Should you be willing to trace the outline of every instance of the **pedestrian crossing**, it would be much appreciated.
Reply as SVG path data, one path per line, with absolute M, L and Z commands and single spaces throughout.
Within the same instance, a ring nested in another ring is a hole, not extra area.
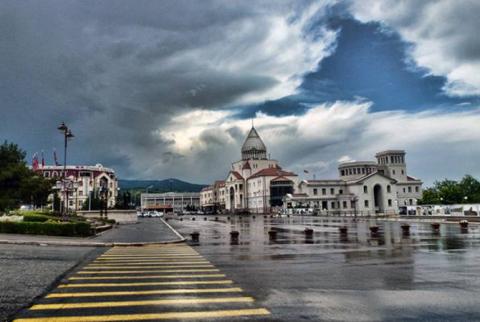
M 254 298 L 244 295 L 242 289 L 190 246 L 183 244 L 174 245 L 154 245 L 138 247 L 113 247 L 76 272 L 54 290 L 18 316 L 14 321 L 23 322 L 63 321 L 67 322 L 94 321 L 144 321 L 167 320 L 218 320 L 231 321 L 237 319 L 252 319 L 256 317 L 262 320 L 271 314 L 267 309 L 256 306 Z

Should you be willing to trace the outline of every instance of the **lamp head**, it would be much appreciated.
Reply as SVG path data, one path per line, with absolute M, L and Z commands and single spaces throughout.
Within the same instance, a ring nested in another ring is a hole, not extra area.
M 66 137 L 69 138 L 69 139 L 74 137 L 73 132 L 72 134 L 71 130 L 68 129 L 66 133 Z
M 62 131 L 66 131 L 68 128 L 63 121 L 60 125 L 59 127 L 58 125 L 58 130 Z

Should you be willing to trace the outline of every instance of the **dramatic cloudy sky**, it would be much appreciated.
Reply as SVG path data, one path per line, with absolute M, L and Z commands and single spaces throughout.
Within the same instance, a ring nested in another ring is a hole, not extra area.
M 457 179 L 467 172 L 480 177 L 480 36 L 480 0 L 390 1 L 243 1 L 178 1 L 32 1 L 2 0 L 0 5 L 0 139 L 16 142 L 31 155 L 44 149 L 47 162 L 51 163 L 52 148 L 62 151 L 62 139 L 55 127 L 64 120 L 77 136 L 70 144 L 71 163 L 101 163 L 115 169 L 121 178 L 154 179 L 173 177 L 200 183 L 224 178 L 232 162 L 240 158 L 239 149 L 253 119 L 270 152 L 284 167 L 302 173 L 305 168 L 320 178 L 334 178 L 339 160 L 372 160 L 375 152 L 385 149 L 406 149 L 409 173 L 423 179 L 429 186 L 434 180 L 447 177 Z

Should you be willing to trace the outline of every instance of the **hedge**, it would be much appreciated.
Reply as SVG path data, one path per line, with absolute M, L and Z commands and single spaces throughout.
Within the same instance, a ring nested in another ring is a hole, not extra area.
M 89 236 L 93 234 L 93 230 L 91 229 L 90 224 L 82 222 L 72 223 L 62 223 L 40 222 L 0 222 L 0 233 L 30 234 L 44 235 L 59 236 Z
M 46 222 L 46 221 L 51 218 L 49 216 L 41 215 L 24 215 L 23 217 L 23 221 L 26 222 Z

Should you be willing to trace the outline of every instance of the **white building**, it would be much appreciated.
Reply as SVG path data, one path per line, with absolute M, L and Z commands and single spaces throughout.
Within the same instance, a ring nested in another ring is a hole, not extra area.
M 100 164 L 93 166 L 66 166 L 66 177 L 68 184 L 68 208 L 75 211 L 82 209 L 83 204 L 87 201 L 90 194 L 94 194 L 98 197 L 99 191 L 104 191 L 107 197 L 107 207 L 114 207 L 118 193 L 118 182 L 114 170 L 109 168 L 104 167 Z M 63 179 L 64 171 L 64 167 L 60 165 L 44 165 L 33 170 L 41 173 L 45 178 L 57 178 L 59 181 Z M 58 194 L 62 202 L 66 194 L 61 192 Z M 61 189 L 62 183 L 57 186 Z
M 267 149 L 255 128 L 252 127 L 242 147 L 241 152 L 242 159 L 233 163 L 231 169 L 224 182 L 219 180 L 211 186 L 204 188 L 201 193 L 201 204 L 203 208 L 214 208 L 218 210 L 224 209 L 231 212 L 241 212 L 246 211 L 259 213 L 270 212 L 272 207 L 281 207 L 283 203 L 282 199 L 288 193 L 293 193 L 299 182 L 298 177 L 295 173 L 283 170 L 279 165 L 277 161 L 267 157 Z
M 405 159 L 405 150 L 389 150 L 381 152 L 376 155 L 377 161 L 361 161 L 341 163 L 338 168 L 340 178 L 333 180 L 306 180 L 300 181 L 295 173 L 283 170 L 276 161 L 267 157 L 267 148 L 253 126 L 241 149 L 242 159 L 233 163 L 230 171 L 224 181 L 218 181 L 214 184 L 203 189 L 200 195 L 200 204 L 203 209 L 225 210 L 233 212 L 246 211 L 258 213 L 269 213 L 274 207 L 293 208 L 310 208 L 324 213 L 335 214 L 356 214 L 360 215 L 387 214 L 394 214 L 406 212 L 407 206 L 414 206 L 422 196 L 422 181 L 407 175 L 407 169 Z
M 422 181 L 407 175 L 407 169 L 405 159 L 405 150 L 388 150 L 376 154 L 377 162 L 369 161 L 363 161 L 347 162 L 339 164 L 338 169 L 340 178 L 335 180 L 305 180 L 300 183 L 295 193 L 287 195 L 284 200 L 286 208 L 304 207 L 316 209 L 324 213 L 369 215 L 378 214 L 392 214 L 405 213 L 408 206 L 415 206 L 422 195 Z
M 157 210 L 167 212 L 180 212 L 188 210 L 198 210 L 200 207 L 200 194 L 197 192 L 169 192 L 165 193 L 141 193 L 141 211 L 150 210 Z

